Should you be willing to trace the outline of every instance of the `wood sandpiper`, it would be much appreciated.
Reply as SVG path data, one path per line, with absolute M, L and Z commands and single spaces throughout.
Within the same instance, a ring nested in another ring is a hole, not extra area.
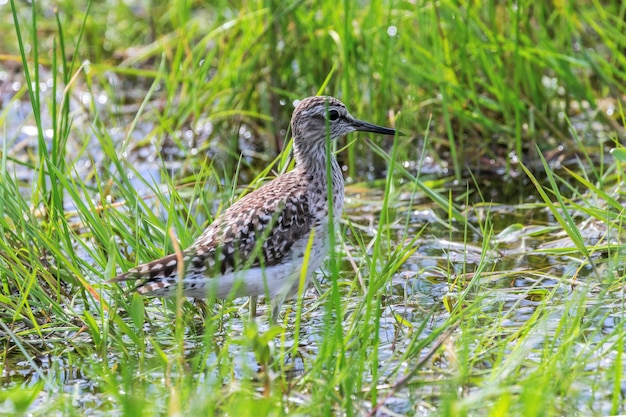
M 315 96 L 300 101 L 293 113 L 291 121 L 294 155 L 296 163 L 295 169 L 280 176 L 239 200 L 214 220 L 191 246 L 179 254 L 172 254 L 134 268 L 114 278 L 111 282 L 140 280 L 135 289 L 140 294 L 152 296 L 176 296 L 179 281 L 184 297 L 230 299 L 238 297 L 265 295 L 272 299 L 272 318 L 276 317 L 284 300 L 297 294 L 302 270 L 306 267 L 305 288 L 313 274 L 322 264 L 329 250 L 329 214 L 327 171 L 329 165 L 332 185 L 332 217 L 337 231 L 344 203 L 344 181 L 341 169 L 333 153 L 326 150 L 327 144 L 355 130 L 394 136 L 397 131 L 355 119 L 342 102 L 333 97 Z M 182 259 L 184 266 L 179 268 L 178 259 Z M 184 276 L 179 280 L 179 271 L 184 271 Z M 303 264 L 308 257 L 308 265 Z

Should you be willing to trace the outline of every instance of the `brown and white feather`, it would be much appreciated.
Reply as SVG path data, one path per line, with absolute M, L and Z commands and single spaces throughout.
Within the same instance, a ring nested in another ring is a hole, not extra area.
M 265 294 L 282 299 L 295 293 L 298 287 L 297 279 L 302 268 L 307 268 L 306 279 L 321 265 L 328 251 L 329 212 L 328 193 L 328 167 L 330 165 L 333 217 L 336 226 L 342 213 L 344 198 L 344 183 L 341 169 L 332 153 L 329 160 L 326 148 L 328 138 L 333 140 L 355 130 L 387 134 L 394 134 L 393 130 L 357 120 L 349 114 L 343 103 L 332 97 L 311 97 L 301 101 L 294 111 L 291 124 L 294 144 L 295 169 L 282 175 L 236 202 L 215 220 L 182 255 L 184 275 L 182 282 L 183 295 L 197 297 L 213 296 L 220 298 Z M 175 295 L 179 269 L 177 254 L 173 254 L 134 268 L 114 278 L 112 282 L 139 280 L 136 291 L 148 295 L 166 296 Z M 312 233 L 313 237 L 308 265 L 301 264 Z

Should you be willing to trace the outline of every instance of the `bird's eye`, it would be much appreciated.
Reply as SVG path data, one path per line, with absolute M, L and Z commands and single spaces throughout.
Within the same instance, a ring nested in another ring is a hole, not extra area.
M 339 112 L 336 110 L 330 110 L 328 113 L 329 120 L 332 121 L 336 121 L 340 116 Z

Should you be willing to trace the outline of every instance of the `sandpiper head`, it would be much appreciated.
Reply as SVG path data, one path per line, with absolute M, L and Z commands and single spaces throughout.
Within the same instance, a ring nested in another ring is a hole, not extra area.
M 308 148 L 312 146 L 319 146 L 325 143 L 327 134 L 333 141 L 353 131 L 362 131 L 390 135 L 394 135 L 396 130 L 379 126 L 356 119 L 348 112 L 345 105 L 338 99 L 328 96 L 316 96 L 306 98 L 299 102 L 294 111 L 291 122 L 292 130 L 296 148 Z

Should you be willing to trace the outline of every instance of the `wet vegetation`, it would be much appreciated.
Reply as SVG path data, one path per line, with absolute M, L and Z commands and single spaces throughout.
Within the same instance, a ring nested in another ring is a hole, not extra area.
M 0 347 L 0 414 L 5 415 L 311 415 L 541 416 L 626 414 L 624 283 L 626 279 L 625 178 L 626 4 L 618 0 L 545 2 L 306 1 L 124 2 L 29 2 L 0 0 Z M 271 327 L 262 302 L 257 320 L 249 321 L 249 300 L 214 301 L 145 299 L 103 282 L 122 270 L 188 246 L 207 223 L 237 198 L 291 167 L 288 123 L 295 100 L 318 93 L 340 96 L 354 115 L 378 124 L 396 126 L 408 135 L 396 139 L 354 134 L 336 145 L 348 178 L 347 207 L 332 253 L 314 288 L 284 308 L 281 323 Z

